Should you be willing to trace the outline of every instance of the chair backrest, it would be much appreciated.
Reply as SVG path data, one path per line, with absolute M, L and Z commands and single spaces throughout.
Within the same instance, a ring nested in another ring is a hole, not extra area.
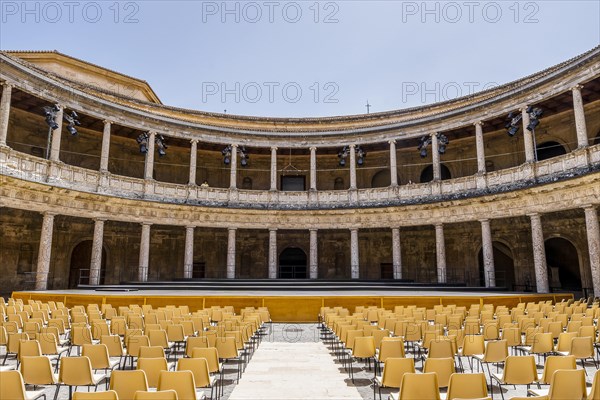
M 160 373 L 168 370 L 168 366 L 167 362 L 165 358 L 138 358 L 137 369 L 139 370 L 143 370 L 146 374 L 147 383 L 150 388 L 156 388 L 158 385 L 158 381 Z
M 504 362 L 504 361 L 508 355 L 508 344 L 506 340 L 494 340 L 486 343 L 486 347 L 484 357 L 484 362 L 494 362 L 492 363 Z
M 383 339 L 380 345 L 380 350 L 378 354 L 378 360 L 383 363 L 389 357 L 405 357 L 404 341 L 398 337 L 389 337 Z
M 93 374 L 90 359 L 84 356 L 79 357 L 64 357 L 60 359 L 59 381 L 67 385 L 78 386 L 84 386 L 93 384 Z
M 152 392 L 140 391 L 135 392 L 134 397 L 133 395 L 133 400 L 178 400 L 177 393 L 175 390 L 165 390 L 163 391 L 156 391 Z
M 51 385 L 56 383 L 56 380 L 51 363 L 49 358 L 45 356 L 34 356 L 30 357 L 22 357 L 20 369 L 24 382 L 31 385 Z
M 141 358 L 165 358 L 165 352 L 163 347 L 159 346 L 141 346 L 139 349 L 138 357 Z
M 448 386 L 450 377 L 454 372 L 455 374 L 454 359 L 452 358 L 426 358 L 423 372 L 426 373 L 433 372 L 437 374 L 438 384 L 440 388 Z
M 536 365 L 534 356 L 508 356 L 505 361 L 505 365 L 503 373 L 503 382 L 509 384 L 530 384 L 538 380 Z
M 0 399 L 23 400 L 27 400 L 24 383 L 20 371 L 0 371 L 0 382 L 3 382 L 0 386 Z
M 557 351 L 565 352 L 569 352 L 571 350 L 572 338 L 577 337 L 579 333 L 575 332 L 563 332 L 559 334 L 558 341 L 556 348 Z
M 439 400 L 440 396 L 438 387 L 437 376 L 435 373 L 407 373 L 403 375 L 398 398 L 404 400 L 421 400 L 425 399 L 432 400 Z
M 208 343 L 208 338 L 205 336 L 198 336 L 196 337 L 188 337 L 186 340 L 186 347 L 185 351 L 187 356 L 190 357 L 192 356 L 192 353 L 195 348 L 203 348 L 210 347 Z
M 592 382 L 592 386 L 588 395 L 588 396 L 587 400 L 596 400 L 600 399 L 600 370 L 597 370 L 595 374 Z
M 147 332 L 148 337 L 150 341 L 150 345 L 155 346 L 161 346 L 164 348 L 168 348 L 169 346 L 166 331 L 164 330 L 151 330 Z
M 30 356 L 41 356 L 42 354 L 40 345 L 38 340 L 20 340 L 19 345 L 18 356 L 20 361 L 23 357 Z
M 452 345 L 452 341 L 447 339 L 442 338 L 438 340 L 432 340 L 429 345 L 429 351 L 427 357 L 430 358 L 450 358 L 454 357 L 454 350 Z
M 172 342 L 183 341 L 185 338 L 184 330 L 183 325 L 179 324 L 175 324 L 177 325 L 168 325 L 167 327 L 166 334 L 167 332 L 168 341 Z
M 488 394 L 485 373 L 455 373 L 450 376 L 447 395 L 447 400 L 462 399 L 474 399 L 487 398 Z
M 71 334 L 71 343 L 77 346 L 81 346 L 84 344 L 92 344 L 92 337 L 91 332 L 89 328 L 85 326 L 73 326 Z
M 556 370 L 561 369 L 576 369 L 576 358 L 573 356 L 547 356 L 542 376 L 539 383 L 546 384 L 550 384 L 553 374 Z
M 219 357 L 217 349 L 214 347 L 209 347 L 205 348 L 194 348 L 192 352 L 192 358 L 203 358 L 207 360 L 208 364 L 209 372 L 212 373 L 219 372 L 220 370 Z
M 577 358 L 589 358 L 594 356 L 593 338 L 588 336 L 584 337 L 576 337 L 572 338 L 570 353 L 569 354 L 574 356 Z
M 148 391 L 148 385 L 146 375 L 143 370 L 115 370 L 111 372 L 110 383 L 110 389 L 117 392 L 119 399 L 125 400 L 133 398 L 136 391 Z
M 91 392 L 73 392 L 73 400 L 120 400 L 116 392 L 112 390 L 107 391 Z
M 150 346 L 150 342 L 148 336 L 129 336 L 126 341 L 127 350 L 127 354 L 137 358 L 139 354 L 139 348 L 145 346 Z
M 191 371 L 194 376 L 195 387 L 200 388 L 209 387 L 211 383 L 209 368 L 207 360 L 204 358 L 182 358 L 178 360 L 177 367 L 177 371 Z
M 485 341 L 483 335 L 465 335 L 463 346 L 463 356 L 469 356 L 479 354 L 485 354 Z
M 109 357 L 108 348 L 105 344 L 86 344 L 82 346 L 82 356 L 87 356 L 90 360 L 91 365 L 93 369 L 103 369 L 110 368 L 110 361 Z
M 587 392 L 585 378 L 585 371 L 582 369 L 566 370 L 560 369 L 555 371 L 552 377 L 549 390 L 548 397 L 551 400 L 586 400 Z
M 415 373 L 414 358 L 402 358 L 390 357 L 385 360 L 382 376 L 382 385 L 386 387 L 399 388 L 402 381 L 402 378 L 405 373 Z
M 224 359 L 237 358 L 238 356 L 236 342 L 234 337 L 217 337 L 215 348 L 216 346 L 219 356 L 219 358 Z
M 164 371 L 160 373 L 158 386 L 157 390 L 161 391 L 166 390 L 176 390 L 179 400 L 196 400 L 196 388 L 194 380 L 194 374 L 190 371 Z
M 540 354 L 551 353 L 554 349 L 554 344 L 553 337 L 552 333 L 537 333 L 534 338 L 533 345 L 532 343 L 531 353 Z
M 123 347 L 122 342 L 120 336 L 116 335 L 103 335 L 99 343 L 107 345 L 108 352 L 110 357 L 121 357 L 123 354 Z
M 352 353 L 354 357 L 365 358 L 374 357 L 376 352 L 375 346 L 375 342 L 373 336 L 357 337 L 354 340 L 354 344 Z

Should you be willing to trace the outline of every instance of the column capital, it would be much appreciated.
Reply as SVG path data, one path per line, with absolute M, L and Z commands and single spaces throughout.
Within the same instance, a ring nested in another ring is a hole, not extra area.
M 93 218 L 93 221 L 96 222 L 105 222 L 108 220 L 105 218 Z
M 358 232 L 359 228 L 350 228 L 348 229 L 352 232 L 354 231 Z
M 276 146 L 272 146 L 270 147 L 271 151 L 277 151 L 278 149 L 278 147 Z
M 147 222 L 144 222 L 140 223 L 140 225 L 145 226 L 151 226 L 154 224 L 152 223 Z
M 594 210 L 597 208 L 597 205 L 593 204 L 586 204 L 580 207 L 585 210 L 591 209 Z
M 240 146 L 236 143 L 233 143 L 230 145 L 233 149 L 236 149 Z
M 277 232 L 278 228 L 268 228 L 269 232 L 274 232 L 272 231 Z
M 317 148 L 316 146 L 310 146 L 309 149 L 312 153 L 313 151 L 316 152 Z
M 102 121 L 104 125 L 110 125 L 114 124 L 114 121 L 107 119 L 105 119 Z
M 14 84 L 10 82 L 6 81 L 2 82 L 0 82 L 0 86 L 2 86 L 6 88 L 12 89 L 14 86 Z
M 540 218 L 541 216 L 541 214 L 536 212 L 532 213 L 525 214 L 529 217 L 532 218 Z
M 309 230 L 308 228 L 309 232 L 318 232 L 318 229 L 316 228 L 309 228 Z
M 481 223 L 490 222 L 490 219 L 488 218 L 485 218 L 477 220 Z
M 482 121 L 477 121 L 472 124 L 475 126 L 480 126 L 480 127 L 484 125 L 484 122 Z
M 529 106 L 530 105 L 525 104 L 521 104 L 520 106 L 519 104 L 519 111 L 523 113 L 526 112 L 526 111 Z
M 439 228 L 441 228 L 445 225 L 442 223 L 436 223 L 435 222 L 434 227 Z
M 351 143 L 353 144 L 349 144 L 348 147 L 352 149 L 355 149 L 356 145 L 357 144 Z
M 57 215 L 58 215 L 58 213 L 50 211 L 45 211 L 41 213 L 44 217 L 53 217 Z
M 235 231 L 238 229 L 234 227 L 230 227 L 226 229 L 228 229 L 228 231 Z
M 197 144 L 199 141 L 199 139 L 191 139 L 190 142 L 192 145 L 195 144 Z
M 186 225 L 185 228 L 188 229 L 195 229 L 196 226 L 192 225 Z
M 396 144 L 396 139 L 390 139 L 389 141 L 388 139 L 388 144 Z
M 577 84 L 575 85 L 569 90 L 574 91 L 580 91 L 584 86 L 581 84 Z

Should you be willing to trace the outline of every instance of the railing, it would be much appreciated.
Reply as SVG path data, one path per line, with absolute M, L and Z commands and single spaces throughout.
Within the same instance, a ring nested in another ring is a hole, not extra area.
M 444 181 L 379 188 L 306 192 L 279 191 L 274 195 L 272 191 L 234 190 L 219 188 L 183 185 L 109 174 L 61 163 L 56 163 L 0 146 L 0 174 L 39 183 L 50 183 L 54 186 L 92 193 L 97 193 L 118 197 L 182 204 L 193 204 L 211 206 L 224 206 L 233 205 L 248 208 L 277 208 L 284 209 L 361 207 L 427 203 L 457 196 L 463 197 L 469 194 L 475 196 L 489 193 L 509 191 L 515 188 L 531 186 L 533 182 L 541 182 L 559 179 L 561 174 L 568 178 L 600 167 L 600 144 L 573 151 L 567 154 L 532 164 L 527 164 L 488 173 L 483 176 L 485 184 L 482 188 L 481 177 L 475 176 L 460 177 Z

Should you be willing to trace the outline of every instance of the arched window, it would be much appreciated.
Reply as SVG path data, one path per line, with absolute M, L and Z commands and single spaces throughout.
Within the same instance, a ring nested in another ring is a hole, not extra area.
M 423 170 L 420 177 L 420 182 L 423 183 L 429 182 L 433 180 L 433 165 L 429 165 L 424 169 Z M 441 179 L 444 180 L 451 179 L 451 175 L 450 171 L 444 164 L 440 164 L 441 175 Z
M 537 160 L 540 161 L 566 154 L 567 152 L 563 146 L 559 143 L 554 141 L 549 141 L 538 145 L 536 149 L 537 153 Z
M 343 190 L 347 188 L 344 186 L 344 182 L 343 178 L 339 177 L 336 177 L 334 181 L 334 190 Z
M 387 170 L 382 170 L 373 175 L 371 182 L 371 187 L 373 188 L 382 187 L 386 187 L 390 185 L 391 183 L 391 178 L 389 169 L 385 169 Z
M 251 178 L 249 177 L 244 177 L 242 181 L 241 189 L 250 190 L 252 189 L 253 183 Z

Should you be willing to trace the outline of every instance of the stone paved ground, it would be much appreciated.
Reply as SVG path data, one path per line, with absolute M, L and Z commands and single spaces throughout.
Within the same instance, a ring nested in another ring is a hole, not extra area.
M 273 324 L 267 336 L 263 337 L 263 341 L 275 344 L 279 342 L 292 343 L 307 342 L 322 343 L 319 330 L 316 324 Z M 339 379 L 347 385 L 356 387 L 363 399 L 373 400 L 373 388 L 372 383 L 373 371 L 368 369 L 363 363 L 354 363 L 354 384 L 349 378 L 348 374 L 329 346 L 327 348 L 339 371 Z M 236 384 L 236 364 L 226 365 L 225 370 L 224 400 L 228 400 Z M 526 396 L 526 388 L 517 386 L 517 388 L 507 387 L 504 391 L 504 398 L 508 400 L 513 396 Z M 299 381 L 304 381 L 308 385 L 319 379 L 318 373 L 314 375 L 303 369 L 297 376 Z M 592 362 L 586 362 L 587 381 L 590 385 L 596 369 Z M 61 388 L 58 399 L 63 400 L 68 398 L 68 392 L 67 388 Z M 49 400 L 53 398 L 55 390 L 53 387 L 45 390 Z M 7 365 L 15 365 L 16 361 L 11 357 L 7 360 Z M 494 385 L 495 398 L 500 398 L 497 385 Z M 0 360 L 4 358 L 5 350 L 3 347 L 0 351 Z M 419 360 L 415 365 L 420 372 L 422 364 Z M 389 391 L 384 389 L 382 393 L 385 400 Z M 467 361 L 463 358 L 463 363 L 469 373 Z M 538 365 L 538 373 L 542 374 L 542 367 Z M 284 392 L 280 399 L 286 399 Z M 578 363 L 579 369 L 582 364 Z

